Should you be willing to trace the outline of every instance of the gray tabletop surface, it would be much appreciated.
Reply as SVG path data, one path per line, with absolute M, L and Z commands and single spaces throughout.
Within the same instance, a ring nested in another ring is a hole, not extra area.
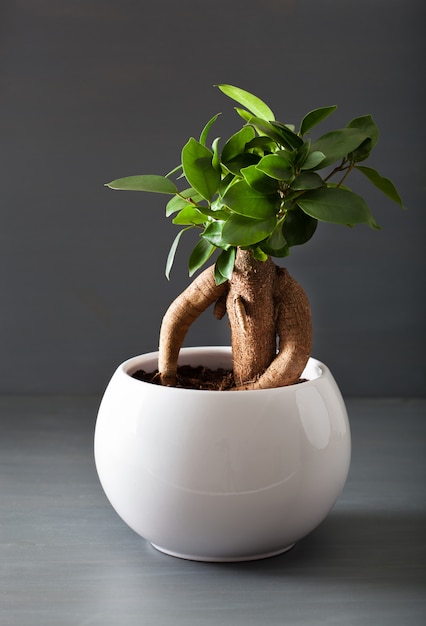
M 93 461 L 93 433 L 99 399 L 95 397 L 16 397 L 0 396 L 0 625 L 5 626 L 163 626 L 198 625 L 325 625 L 418 626 L 426 624 L 425 541 L 426 501 L 424 486 L 426 458 L 426 399 L 347 399 L 353 439 L 353 458 L 348 482 L 337 504 L 324 522 L 289 553 L 270 559 L 248 563 L 214 564 L 191 562 L 163 555 L 128 528 L 111 508 L 99 485 Z

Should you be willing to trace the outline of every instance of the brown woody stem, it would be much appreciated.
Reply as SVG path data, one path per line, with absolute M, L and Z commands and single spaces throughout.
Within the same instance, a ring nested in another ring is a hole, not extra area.
M 159 349 L 159 359 L 158 366 L 161 383 L 165 385 L 174 385 L 176 381 L 177 365 L 179 353 L 188 330 L 191 325 L 199 315 L 225 293 L 228 288 L 227 282 L 217 286 L 214 277 L 214 266 L 210 266 L 195 279 L 172 303 L 164 316 L 160 332 Z

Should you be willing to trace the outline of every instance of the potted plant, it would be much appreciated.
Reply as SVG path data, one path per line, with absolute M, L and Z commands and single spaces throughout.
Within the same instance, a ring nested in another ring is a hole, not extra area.
M 173 243 L 165 266 L 168 278 L 181 235 L 192 230 L 200 235 L 188 261 L 190 277 L 203 267 L 216 252 L 216 258 L 171 305 L 162 321 L 158 352 L 132 358 L 120 365 L 109 383 L 100 406 L 95 435 L 95 457 L 100 480 L 114 508 L 132 528 L 165 553 L 201 560 L 240 560 L 260 558 L 285 551 L 324 520 L 345 484 L 350 462 L 350 430 L 342 396 L 327 366 L 311 357 L 312 338 L 310 305 L 303 288 L 271 258 L 286 258 L 292 246 L 309 242 L 320 221 L 348 226 L 366 224 L 375 230 L 379 227 L 365 201 L 346 186 L 348 175 L 357 170 L 402 207 L 402 201 L 393 183 L 363 164 L 377 143 L 379 132 L 370 114 L 355 118 L 345 127 L 327 133 L 312 141 L 310 131 L 336 110 L 336 105 L 315 109 L 303 117 L 299 127 L 277 121 L 270 107 L 251 93 L 230 85 L 217 85 L 221 91 L 239 104 L 236 109 L 244 125 L 220 147 L 219 137 L 209 144 L 208 136 L 219 115 L 212 116 L 197 139 L 191 137 L 182 149 L 181 163 L 167 175 L 139 175 L 119 179 L 107 184 L 111 188 L 167 194 L 166 214 L 181 228 Z M 212 304 L 217 318 L 228 315 L 233 346 L 224 348 L 181 348 L 189 326 Z

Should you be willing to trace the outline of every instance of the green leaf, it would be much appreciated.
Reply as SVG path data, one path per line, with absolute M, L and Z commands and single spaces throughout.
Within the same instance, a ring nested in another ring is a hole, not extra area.
M 290 253 L 289 247 L 283 233 L 283 222 L 284 221 L 280 220 L 269 237 L 265 241 L 260 244 L 261 249 L 267 254 L 275 257 L 282 258 L 288 256 Z
M 374 169 L 369 167 L 363 166 L 355 166 L 355 168 L 361 172 L 380 190 L 387 196 L 398 204 L 404 208 L 403 202 L 396 188 L 392 182 L 388 179 L 382 176 Z
M 304 144 L 303 140 L 288 127 L 289 126 L 277 121 L 272 121 L 271 124 L 273 127 L 278 129 L 286 143 L 286 147 L 290 149 L 298 149 Z
M 170 200 L 169 201 L 166 206 L 166 216 L 169 217 L 173 214 L 192 204 L 191 200 L 196 203 L 202 200 L 202 197 L 196 192 L 194 188 L 190 188 L 181 192 Z
M 222 197 L 230 186 L 240 178 L 238 177 L 237 177 L 231 173 L 229 173 L 221 180 L 218 191 L 220 197 Z
M 293 156 L 294 164 L 296 168 L 300 168 L 304 164 L 307 159 L 310 152 L 311 140 L 309 139 L 301 145 L 297 150 L 295 155 Z
M 191 224 L 196 225 L 204 224 L 206 221 L 206 216 L 196 208 L 192 206 L 187 205 L 178 213 L 176 217 L 172 220 L 173 224 L 180 225 L 187 225 Z
M 249 218 L 238 214 L 234 214 L 225 222 L 222 233 L 222 237 L 223 241 L 232 246 L 249 246 L 259 242 L 268 237 L 272 232 L 276 223 L 276 219 L 275 215 L 261 220 Z
M 287 242 L 289 247 L 303 244 L 310 240 L 317 228 L 318 220 L 304 213 L 300 208 L 297 207 L 287 213 L 283 226 L 283 235 Z
M 199 143 L 203 145 L 204 146 L 206 145 L 207 141 L 208 134 L 212 126 L 220 115 L 220 113 L 214 115 L 207 123 L 203 129 L 200 136 Z
M 344 128 L 327 133 L 314 142 L 311 147 L 312 152 L 317 151 L 321 152 L 325 154 L 325 159 L 320 163 L 321 169 L 343 158 L 360 146 L 367 137 L 366 133 L 354 128 Z
M 201 196 L 207 200 L 211 200 L 214 195 L 217 191 L 220 181 L 220 173 L 212 166 L 213 152 L 198 142 L 192 137 L 184 147 L 182 151 L 182 163 L 185 175 L 189 183 Z
M 213 153 L 212 162 L 213 167 L 221 174 L 221 165 L 219 151 L 219 144 L 220 138 L 216 138 L 213 142 L 212 145 L 212 149 Z
M 231 247 L 226 250 L 222 250 L 216 261 L 216 267 L 221 276 L 225 277 L 228 280 L 230 280 L 232 276 L 235 262 L 236 252 L 236 247 Z
M 295 191 L 315 189 L 325 185 L 323 180 L 317 173 L 305 171 L 298 175 L 295 179 L 290 186 Z
M 274 120 L 275 118 L 273 113 L 269 107 L 258 97 L 240 88 L 226 84 L 216 85 L 224 94 L 245 107 L 252 113 L 257 116 L 266 120 Z
M 276 143 L 269 138 L 264 136 L 256 136 L 251 141 L 247 143 L 246 148 L 247 151 L 251 151 L 256 154 L 263 157 L 265 153 L 269 153 L 273 152 L 276 148 Z
M 285 139 L 279 129 L 275 128 L 271 123 L 263 119 L 258 117 L 253 116 L 248 119 L 248 123 L 254 127 L 260 134 L 266 136 L 271 139 L 280 146 L 284 146 L 288 147 Z
M 277 180 L 286 181 L 290 181 L 294 175 L 294 169 L 289 158 L 282 153 L 280 154 L 273 154 L 264 156 L 256 166 L 258 170 Z
M 234 213 L 256 219 L 263 219 L 271 217 L 278 211 L 280 204 L 280 198 L 277 193 L 267 194 L 262 193 L 252 188 L 244 179 L 229 187 L 222 199 L 223 203 L 231 209 Z
M 260 158 L 258 155 L 248 152 L 243 154 L 239 154 L 225 164 L 226 169 L 235 175 L 239 177 L 241 176 L 241 169 L 247 167 L 251 165 L 255 165 L 259 162 Z
M 320 164 L 324 161 L 325 157 L 325 153 L 318 151 L 314 151 L 309 154 L 301 167 L 302 170 L 308 170 L 317 169 Z
M 256 165 L 252 165 L 241 169 L 241 173 L 248 184 L 255 190 L 263 194 L 269 194 L 278 192 L 278 183 L 276 179 L 270 177 L 258 169 Z
M 363 199 L 352 192 L 337 188 L 323 187 L 312 191 L 308 191 L 301 196 L 296 201 L 298 206 L 308 215 L 321 221 L 350 225 L 362 223 L 367 223 L 372 225 L 375 221 L 368 207 Z
M 300 134 L 303 135 L 313 128 L 315 126 L 326 118 L 338 108 L 334 104 L 333 106 L 323 107 L 313 110 L 306 114 L 302 120 L 300 128 Z
M 141 191 L 168 194 L 175 194 L 179 191 L 172 181 L 166 177 L 158 175 L 137 175 L 118 179 L 106 184 L 110 189 L 123 190 Z
M 193 250 L 190 256 L 188 264 L 189 274 L 190 278 L 198 269 L 200 269 L 204 264 L 210 257 L 216 248 L 216 247 L 209 242 L 203 238 L 201 238 Z
M 229 210 L 220 203 L 219 198 L 218 198 L 211 204 L 211 208 L 206 207 L 199 205 L 197 207 L 198 211 L 205 216 L 212 218 L 216 220 L 226 220 L 230 214 Z M 204 221 L 207 222 L 207 220 Z
M 268 258 L 268 254 L 267 254 L 262 250 L 260 246 L 258 246 L 254 248 L 251 248 L 254 258 L 262 262 L 265 262 Z
M 347 126 L 349 128 L 355 128 L 365 133 L 368 137 L 357 149 L 350 154 L 350 160 L 358 162 L 367 159 L 379 139 L 379 130 L 371 115 L 367 115 L 353 119 Z
M 243 109 L 236 107 L 235 106 L 235 110 L 238 114 L 244 121 L 249 122 L 253 118 L 253 114 L 244 109 Z M 261 119 L 263 118 L 258 118 Z
M 221 220 L 220 220 L 208 224 L 201 236 L 208 241 L 213 245 L 223 249 L 227 249 L 231 246 L 224 241 L 222 236 L 223 228 L 226 222 Z
M 246 144 L 252 140 L 255 136 L 254 129 L 250 126 L 245 126 L 229 138 L 225 144 L 222 151 L 221 160 L 225 165 L 235 157 L 245 152 Z
M 257 131 L 273 140 L 277 144 L 291 151 L 295 149 L 300 148 L 303 144 L 303 140 L 294 133 L 285 125 L 279 122 L 274 121 L 270 122 L 257 117 L 251 117 L 248 121 L 248 123 L 256 128 Z
M 167 259 L 166 263 L 165 274 L 168 281 L 170 278 L 170 273 L 174 260 L 175 255 L 180 239 L 184 232 L 192 228 L 194 228 L 190 226 L 178 232 L 171 246 Z
M 214 276 L 216 284 L 217 285 L 223 284 L 224 283 L 228 280 L 226 276 L 223 276 L 220 272 L 217 267 L 217 264 L 215 264 L 214 269 Z

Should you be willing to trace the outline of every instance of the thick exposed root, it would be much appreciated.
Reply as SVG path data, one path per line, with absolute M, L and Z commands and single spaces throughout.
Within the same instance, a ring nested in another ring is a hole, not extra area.
M 174 385 L 176 381 L 177 364 L 179 353 L 188 330 L 191 325 L 203 311 L 225 294 L 228 288 L 227 282 L 217 286 L 214 277 L 214 266 L 210 266 L 203 272 L 176 298 L 167 311 L 163 319 L 160 334 L 158 367 L 162 385 Z
M 289 385 L 298 382 L 302 373 L 311 354 L 312 344 L 312 329 L 310 305 L 307 296 L 299 283 L 290 276 L 287 270 L 277 267 L 274 293 L 277 313 L 276 322 L 276 330 L 279 340 L 278 353 L 269 366 L 257 379 L 235 387 L 236 390 L 251 389 L 264 389 Z

